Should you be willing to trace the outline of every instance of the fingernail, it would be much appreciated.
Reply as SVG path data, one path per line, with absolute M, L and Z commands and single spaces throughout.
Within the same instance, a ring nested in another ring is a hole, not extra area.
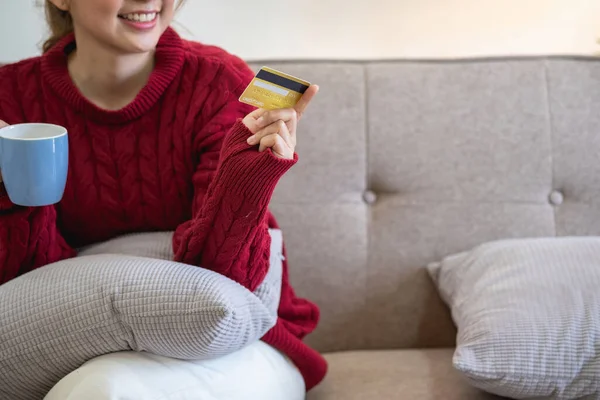
M 264 118 L 263 116 L 262 116 L 258 118 L 256 122 L 259 124 L 261 124 L 263 122 Z
M 247 139 L 247 143 L 251 145 L 254 145 L 255 143 L 255 136 L 251 136 Z

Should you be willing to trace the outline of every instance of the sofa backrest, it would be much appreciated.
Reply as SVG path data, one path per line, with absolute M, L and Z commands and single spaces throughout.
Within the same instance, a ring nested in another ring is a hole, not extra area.
M 280 182 L 271 206 L 284 231 L 292 281 L 298 294 L 314 300 L 321 308 L 321 320 L 318 330 L 306 340 L 322 351 L 361 349 L 453 346 L 456 332 L 450 315 L 437 294 L 425 270 L 425 264 L 490 240 L 513 237 L 600 234 L 600 61 L 593 58 L 554 58 L 376 62 L 278 62 L 252 63 L 255 69 L 265 64 L 319 84 L 321 91 L 300 125 L 298 150 L 300 161 Z

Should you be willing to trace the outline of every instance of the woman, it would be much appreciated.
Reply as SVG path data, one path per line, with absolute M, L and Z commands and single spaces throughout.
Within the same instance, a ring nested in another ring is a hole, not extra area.
M 277 182 L 296 162 L 296 129 L 298 120 L 318 90 L 313 84 L 295 108 L 272 111 L 255 110 L 237 100 L 254 75 L 245 63 L 221 49 L 183 40 L 169 27 L 177 7 L 174 0 L 46 0 L 46 12 L 53 37 L 44 44 L 44 55 L 0 68 L 0 117 L 5 123 L 46 122 L 68 127 L 70 152 L 68 183 L 62 201 L 54 207 L 25 208 L 12 204 L 0 182 L 0 284 L 52 262 L 75 256 L 75 248 L 133 232 L 174 230 L 174 260 L 214 270 L 254 291 L 266 274 L 269 261 L 268 228 L 278 228 L 267 207 Z M 323 379 L 327 368 L 324 359 L 301 340 L 317 326 L 319 311 L 315 305 L 294 295 L 285 266 L 278 324 L 263 338 L 261 352 L 268 352 L 279 374 L 302 376 L 302 394 L 283 392 L 280 398 L 298 399 Z M 248 392 L 260 397 L 266 382 L 246 382 Z M 250 371 L 255 367 L 249 363 L 236 369 Z

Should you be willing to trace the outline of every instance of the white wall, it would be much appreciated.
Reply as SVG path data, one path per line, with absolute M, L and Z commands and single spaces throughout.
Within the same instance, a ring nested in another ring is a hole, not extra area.
M 425 58 L 510 55 L 565 54 L 597 54 L 600 48 L 595 42 L 600 35 L 600 0 L 295 0 L 229 0 L 225 1 L 205 0 L 188 0 L 186 7 L 181 11 L 176 28 L 186 37 L 219 45 L 247 59 L 325 58 L 333 59 L 394 58 L 400 57 Z M 45 32 L 40 8 L 35 6 L 36 0 L 0 0 L 0 61 L 11 61 L 38 54 L 40 42 Z

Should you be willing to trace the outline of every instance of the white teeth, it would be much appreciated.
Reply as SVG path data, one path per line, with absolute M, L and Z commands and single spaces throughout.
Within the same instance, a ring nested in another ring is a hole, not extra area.
M 121 16 L 122 18 L 133 21 L 140 22 L 149 22 L 153 21 L 156 17 L 157 13 L 142 14 L 134 13 L 132 14 L 126 14 Z

